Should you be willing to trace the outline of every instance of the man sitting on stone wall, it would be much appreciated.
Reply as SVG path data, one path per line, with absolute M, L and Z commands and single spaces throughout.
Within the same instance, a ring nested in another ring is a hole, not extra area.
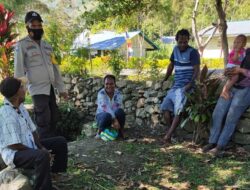
M 166 134 L 164 138 L 165 143 L 171 143 L 171 138 L 173 133 L 179 124 L 181 114 L 185 105 L 187 99 L 185 94 L 191 91 L 199 72 L 200 66 L 200 57 L 198 51 L 192 47 L 188 45 L 190 37 L 189 32 L 185 29 L 183 29 L 178 31 L 175 38 L 177 42 L 177 46 L 174 47 L 170 60 L 171 61 L 167 69 L 167 72 L 164 80 L 166 80 L 171 76 L 173 69 L 175 69 L 174 82 L 173 86 L 171 88 L 168 92 L 161 105 L 161 110 L 167 123 L 170 127 Z M 172 119 L 172 115 L 174 116 Z
M 56 189 L 58 188 L 52 187 L 51 174 L 50 172 L 57 173 L 66 171 L 67 167 L 67 143 L 64 137 L 55 137 L 44 139 L 40 141 L 37 133 L 36 128 L 23 104 L 26 91 L 20 80 L 15 78 L 10 77 L 3 80 L 0 85 L 0 92 L 5 97 L 4 104 L 0 109 L 0 153 L 6 165 L 13 167 L 27 169 L 34 169 L 36 178 L 35 179 L 34 189 L 39 190 L 49 190 Z M 52 161 L 52 167 L 49 166 Z
M 124 138 L 125 113 L 124 112 L 122 108 L 122 96 L 121 92 L 117 89 L 115 88 L 116 86 L 116 81 L 115 76 L 111 75 L 106 75 L 104 78 L 104 88 L 102 89 L 98 92 L 97 101 L 97 106 L 96 117 L 98 128 L 98 134 L 97 132 L 96 138 L 100 138 L 100 134 L 107 128 L 113 128 L 119 131 L 119 137 Z
M 236 75 L 240 75 L 238 81 L 233 87 L 230 91 L 230 98 L 228 99 L 221 97 L 218 100 L 212 116 L 212 124 L 211 133 L 209 139 L 209 144 L 203 147 L 203 152 L 208 152 L 214 155 L 214 156 L 218 156 L 221 152 L 225 148 L 234 132 L 239 120 L 241 116 L 250 105 L 250 47 L 246 51 L 246 55 L 240 67 L 229 68 L 225 70 L 225 75 L 230 78 Z

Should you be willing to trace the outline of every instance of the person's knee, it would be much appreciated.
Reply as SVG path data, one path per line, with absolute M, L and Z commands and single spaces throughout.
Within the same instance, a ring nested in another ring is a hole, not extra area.
M 55 138 L 55 139 L 58 143 L 59 144 L 67 144 L 67 143 L 66 139 L 62 136 L 58 136 L 53 138 Z
M 49 107 L 46 105 L 42 105 L 44 106 L 40 106 L 34 107 L 35 118 L 36 124 L 40 127 L 45 127 L 49 126 L 49 125 L 51 118 L 51 113 Z
M 38 150 L 37 158 L 36 161 L 44 163 L 48 163 L 49 165 L 50 159 L 50 153 L 46 150 Z
M 56 136 L 58 137 L 53 137 L 54 142 L 54 146 L 52 151 L 55 153 L 61 152 L 63 151 L 67 151 L 67 142 L 65 138 L 61 136 Z
M 171 113 L 170 111 L 163 111 L 163 117 L 166 123 L 167 122 L 169 124 L 170 124 L 172 120 Z
M 59 136 L 57 140 L 60 148 L 61 146 L 63 150 L 67 150 L 67 142 L 65 138 L 61 136 Z
M 105 123 L 111 121 L 112 121 L 112 115 L 110 113 L 104 112 L 102 113 L 100 113 L 102 114 L 98 116 L 98 119 L 100 123 Z
M 115 111 L 115 114 L 118 118 L 120 116 L 121 117 L 125 117 L 125 113 L 123 109 L 120 108 Z

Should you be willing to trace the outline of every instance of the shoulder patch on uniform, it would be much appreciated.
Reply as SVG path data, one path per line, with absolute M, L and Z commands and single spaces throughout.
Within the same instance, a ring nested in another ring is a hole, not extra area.
M 52 51 L 52 48 L 49 46 L 44 46 L 45 49 Z
M 27 50 L 36 49 L 36 46 L 32 44 L 32 45 L 27 46 Z

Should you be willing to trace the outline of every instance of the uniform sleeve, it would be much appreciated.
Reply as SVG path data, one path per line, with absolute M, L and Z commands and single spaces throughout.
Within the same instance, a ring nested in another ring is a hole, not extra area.
M 113 119 L 114 117 L 115 119 L 115 115 L 114 112 L 110 106 L 110 105 L 107 101 L 106 95 L 102 93 L 102 92 L 101 90 L 98 94 L 97 100 L 97 104 L 98 106 L 99 112 L 107 112 L 111 114 Z
M 60 92 L 58 93 L 65 92 L 64 82 L 63 81 L 61 73 L 59 69 L 59 67 L 54 55 L 53 48 L 47 43 L 48 42 L 42 41 L 46 44 L 44 45 L 50 49 L 50 60 L 53 66 L 53 71 L 55 80 L 54 87 Z
M 0 133 L 1 141 L 0 139 L 1 145 L 1 147 L 6 147 L 10 145 L 21 143 L 21 141 L 20 137 L 19 137 L 17 132 L 18 126 L 19 125 L 13 116 L 9 115 L 7 118 L 6 115 L 0 114 Z
M 65 92 L 64 82 L 63 81 L 61 73 L 57 64 L 53 64 L 53 68 L 55 77 L 55 88 L 57 88 L 60 93 L 63 92 Z
M 18 42 L 15 47 L 14 56 L 14 77 L 18 78 L 22 78 L 25 77 L 25 73 L 24 60 L 24 55 L 21 44 L 22 43 Z
M 195 48 L 192 52 L 191 50 L 190 59 L 191 65 L 199 65 L 200 63 L 200 54 L 199 53 Z

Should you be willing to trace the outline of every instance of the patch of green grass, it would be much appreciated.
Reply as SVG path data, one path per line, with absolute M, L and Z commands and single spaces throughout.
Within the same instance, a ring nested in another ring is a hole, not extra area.
M 182 146 L 178 146 L 166 152 L 161 152 L 158 146 L 144 146 L 141 150 L 140 145 L 137 144 L 136 153 L 145 155 L 145 161 L 139 173 L 133 176 L 131 180 L 136 181 L 141 181 L 154 187 L 160 189 L 166 186 L 174 186 L 180 189 L 183 185 L 188 187 L 188 189 L 197 189 L 201 184 L 211 189 L 224 189 L 224 186 L 232 186 L 236 185 L 240 189 L 250 189 L 250 166 L 249 157 L 242 160 L 235 156 L 215 159 L 207 155 L 193 152 Z M 164 186 L 164 182 L 160 183 L 165 180 L 168 182 Z M 127 150 L 131 151 L 131 148 Z
M 88 187 L 91 189 L 119 189 L 124 186 L 128 189 L 141 189 L 142 185 L 146 187 L 145 189 L 150 189 L 154 190 L 171 188 L 176 189 L 182 189 L 197 190 L 201 186 L 213 190 L 217 190 L 226 189 L 225 186 L 235 186 L 239 189 L 250 189 L 250 157 L 246 156 L 239 156 L 236 154 L 221 158 L 214 158 L 206 154 L 201 153 L 195 148 L 189 148 L 187 144 L 178 144 L 167 148 L 154 144 L 138 142 L 131 143 L 123 142 L 117 142 L 116 146 L 122 154 L 121 156 L 126 158 L 127 163 L 119 162 L 120 160 L 110 163 L 108 162 L 98 163 L 99 170 L 96 170 L 96 161 L 92 166 L 89 162 L 86 167 L 84 162 L 80 162 L 75 158 L 71 159 L 69 166 L 69 172 L 75 177 L 70 182 L 72 188 L 61 188 L 64 189 L 72 189 L 79 190 Z M 106 156 L 117 157 L 117 155 L 111 151 L 106 152 L 98 149 L 98 146 L 95 151 L 99 154 L 91 154 L 91 159 L 96 160 L 94 156 L 102 157 L 105 161 Z M 103 164 L 109 168 L 121 168 L 121 173 L 115 172 L 111 172 L 107 174 L 107 170 L 101 170 Z M 126 174 L 126 176 L 122 181 L 120 177 Z M 123 170 L 122 170 L 124 163 L 127 167 Z M 110 175 L 114 180 L 108 178 L 107 175 Z M 127 165 L 128 162 L 133 164 Z
M 84 166 L 80 164 L 75 162 L 74 159 L 69 159 L 68 166 L 68 173 L 70 173 L 73 177 L 69 184 L 68 184 L 66 188 L 65 184 L 62 185 L 63 189 L 81 190 L 83 189 L 102 190 L 116 190 L 115 185 L 112 181 L 107 179 L 105 175 L 103 175 L 100 173 L 96 175 L 93 169 L 84 168 Z

